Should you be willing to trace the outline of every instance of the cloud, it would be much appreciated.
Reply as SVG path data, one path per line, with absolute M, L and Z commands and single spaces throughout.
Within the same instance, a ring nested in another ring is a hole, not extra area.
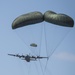
M 64 52 L 63 53 L 59 53 L 54 55 L 55 58 L 57 59 L 69 61 L 74 61 L 75 63 L 75 55 L 70 53 Z

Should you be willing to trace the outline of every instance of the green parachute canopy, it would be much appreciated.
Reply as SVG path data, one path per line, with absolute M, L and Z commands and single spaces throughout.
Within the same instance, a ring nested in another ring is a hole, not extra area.
M 44 20 L 50 23 L 56 24 L 57 25 L 69 27 L 73 27 L 74 26 L 74 22 L 72 18 L 65 14 L 58 14 L 52 11 L 46 11 L 44 14 Z
M 25 26 L 30 25 L 31 25 L 45 21 L 51 23 L 61 26 L 69 27 L 73 27 L 74 25 L 74 20 L 72 18 L 65 14 L 58 14 L 52 11 L 46 11 L 44 14 L 44 15 L 40 12 L 36 11 L 35 12 L 31 12 L 27 14 L 24 14 L 18 17 L 13 21 L 12 25 L 12 29 L 14 29 Z
M 33 43 L 31 43 L 30 46 L 35 47 L 37 47 L 37 44 Z
M 36 12 L 27 13 L 29 14 L 24 14 L 18 17 L 13 21 L 12 25 L 12 29 L 14 29 L 25 26 L 33 24 L 39 23 L 43 21 L 43 16 L 41 12 L 40 12 L 34 11 Z

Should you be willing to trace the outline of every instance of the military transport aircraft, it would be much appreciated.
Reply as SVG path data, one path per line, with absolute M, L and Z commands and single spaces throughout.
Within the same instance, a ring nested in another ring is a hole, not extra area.
M 36 61 L 37 59 L 41 59 L 45 58 L 48 59 L 48 57 L 44 57 L 36 56 L 24 55 L 23 55 L 15 54 L 17 55 L 13 54 L 9 54 L 7 55 L 18 57 L 23 59 L 21 60 L 26 60 L 28 62 L 32 61 Z

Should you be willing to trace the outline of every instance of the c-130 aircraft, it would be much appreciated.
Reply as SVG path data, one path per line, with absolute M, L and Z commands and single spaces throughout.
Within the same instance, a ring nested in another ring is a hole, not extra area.
M 17 55 L 13 54 L 8 54 L 8 55 L 16 57 L 22 58 L 22 60 L 26 60 L 28 62 L 32 61 L 36 61 L 37 59 L 41 59 L 45 58 L 48 59 L 48 57 L 44 57 L 36 56 L 31 56 L 27 54 L 28 55 L 23 55 L 15 54 Z

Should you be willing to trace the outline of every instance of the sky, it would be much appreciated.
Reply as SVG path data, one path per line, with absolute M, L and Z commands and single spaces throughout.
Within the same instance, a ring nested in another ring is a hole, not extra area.
M 34 74 L 39 75 L 37 74 L 42 75 L 75 75 L 75 26 L 72 28 L 67 28 L 55 25 L 45 22 L 39 23 L 34 25 L 21 28 L 14 30 L 12 28 L 12 23 L 16 17 L 21 16 L 19 15 L 25 14 L 30 12 L 39 11 L 43 13 L 43 15 L 46 11 L 50 10 L 53 11 L 57 13 L 63 13 L 68 15 L 74 19 L 75 21 L 75 15 L 74 17 L 75 11 L 74 9 L 75 5 L 75 1 L 73 0 L 57 0 L 59 1 L 53 0 L 44 0 L 46 1 L 40 0 L 41 1 L 35 0 L 10 0 L 0 0 L 0 75 L 36 75 Z M 45 56 L 49 56 L 49 60 L 48 61 L 45 59 L 38 61 L 40 60 L 34 61 L 32 61 L 29 63 L 23 60 L 18 59 L 20 58 L 12 57 L 8 56 L 9 52 L 11 54 L 27 54 L 36 55 Z M 31 43 L 35 43 L 33 42 L 37 43 L 38 47 L 37 48 L 33 48 L 29 46 Z

